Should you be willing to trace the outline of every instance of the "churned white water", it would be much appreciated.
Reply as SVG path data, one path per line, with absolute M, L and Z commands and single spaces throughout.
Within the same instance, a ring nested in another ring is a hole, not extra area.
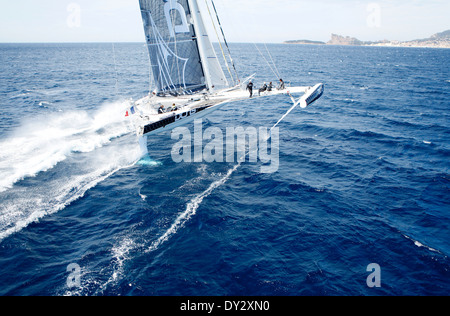
M 81 197 L 91 188 L 121 169 L 133 165 L 140 157 L 140 149 L 132 128 L 124 118 L 125 109 L 129 106 L 128 102 L 119 102 L 105 105 L 99 110 L 92 114 L 85 111 L 74 111 L 52 115 L 25 122 L 6 139 L 0 142 L 0 195 L 9 195 L 0 206 L 0 240 L 38 220 L 47 214 L 55 213 Z M 40 181 L 34 186 L 33 178 L 42 177 L 44 181 Z

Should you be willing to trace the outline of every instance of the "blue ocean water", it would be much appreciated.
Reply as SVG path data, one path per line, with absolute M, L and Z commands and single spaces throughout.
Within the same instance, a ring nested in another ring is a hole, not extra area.
M 280 125 L 280 161 L 278 173 L 260 174 L 260 163 L 174 163 L 170 153 L 175 142 L 168 132 L 157 137 L 149 143 L 150 156 L 139 162 L 139 147 L 124 114 L 130 98 L 137 99 L 148 93 L 150 83 L 147 51 L 143 44 L 35 44 L 0 44 L 0 295 L 288 295 L 446 295 L 450 293 L 449 229 L 450 217 L 450 102 L 450 50 L 440 49 L 267 45 L 284 80 L 296 85 L 326 84 L 323 98 L 305 110 L 295 109 Z M 231 104 L 204 120 L 204 127 L 251 126 L 271 127 L 291 106 L 289 98 L 280 96 Z M 253 44 L 232 44 L 232 50 L 242 78 L 257 72 L 256 83 L 277 80 Z M 381 288 L 369 288 L 367 282 L 371 262 L 381 267 Z M 67 287 L 71 263 L 80 266 L 79 286 Z

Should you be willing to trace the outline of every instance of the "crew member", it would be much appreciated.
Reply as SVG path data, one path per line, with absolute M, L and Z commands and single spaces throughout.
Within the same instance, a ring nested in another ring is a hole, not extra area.
M 164 104 L 163 106 L 162 104 L 158 110 L 158 114 L 164 114 L 166 112 L 164 108 Z
M 250 94 L 250 98 L 252 98 L 253 94 L 253 85 L 252 81 L 250 81 L 247 86 L 247 90 L 248 90 Z
M 259 96 L 262 92 L 265 92 L 268 88 L 267 84 L 265 82 L 264 85 L 260 88 L 258 92 L 259 92 Z
M 285 90 L 285 84 L 283 80 L 284 79 L 280 79 L 280 83 L 279 90 Z

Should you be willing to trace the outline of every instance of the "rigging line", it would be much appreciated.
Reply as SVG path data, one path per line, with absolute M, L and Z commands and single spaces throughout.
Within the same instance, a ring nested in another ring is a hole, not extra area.
M 266 43 L 264 43 L 265 48 L 267 53 L 270 58 L 270 62 L 271 61 L 273 66 L 275 70 L 278 75 L 279 78 L 281 78 L 280 72 L 279 71 L 272 57 L 272 55 L 271 55 Z
M 279 76 L 273 68 L 272 66 L 266 58 L 259 48 L 255 42 L 254 44 L 260 54 L 266 62 L 269 67 L 276 77 L 280 78 Z
M 265 61 L 273 73 L 278 79 L 282 78 L 278 69 L 274 61 L 272 56 L 269 51 L 265 42 L 263 41 L 261 41 L 263 45 L 264 45 L 272 63 L 272 64 L 269 62 L 265 56 L 261 51 L 257 45 L 255 40 L 252 41 L 252 42 L 258 51 L 259 53 Z M 252 21 L 254 21 L 253 18 Z
M 212 5 L 216 15 L 217 20 L 221 30 L 224 41 L 225 44 L 228 50 L 230 60 L 235 72 L 239 83 L 240 81 L 239 74 L 238 74 L 234 61 L 232 57 L 231 51 L 228 44 L 219 16 L 214 2 L 215 1 L 211 0 Z
M 282 77 L 277 67 L 267 46 L 266 43 L 264 43 L 266 50 L 271 60 L 275 70 L 276 70 L 277 74 L 278 74 L 278 78 L 282 78 Z
M 215 26 L 214 20 L 209 7 L 207 0 L 205 0 L 205 3 L 207 7 L 208 11 L 209 14 L 218 40 L 223 57 L 228 71 L 231 77 L 232 81 L 236 81 L 235 80 L 230 69 L 222 44 L 220 40 L 220 37 L 217 31 L 216 24 Z

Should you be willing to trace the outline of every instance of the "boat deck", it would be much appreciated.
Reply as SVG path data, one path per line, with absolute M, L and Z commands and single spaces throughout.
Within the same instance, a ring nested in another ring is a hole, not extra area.
M 191 121 L 192 117 L 202 117 L 228 103 L 250 99 L 248 91 L 236 88 L 219 91 L 219 92 L 210 95 L 204 94 L 199 94 L 191 96 L 166 97 L 150 96 L 143 98 L 135 102 L 137 114 L 133 116 L 135 126 L 138 130 L 138 134 L 144 135 L 155 131 L 170 125 L 173 126 L 179 126 L 178 121 L 185 123 Z M 284 90 L 275 90 L 263 92 L 259 95 L 258 90 L 254 90 L 252 99 L 256 99 L 266 97 L 278 95 L 288 95 L 300 93 L 305 93 L 310 87 L 291 87 Z M 161 105 L 166 109 L 171 109 L 174 104 L 177 108 L 177 110 L 159 114 L 158 110 Z

